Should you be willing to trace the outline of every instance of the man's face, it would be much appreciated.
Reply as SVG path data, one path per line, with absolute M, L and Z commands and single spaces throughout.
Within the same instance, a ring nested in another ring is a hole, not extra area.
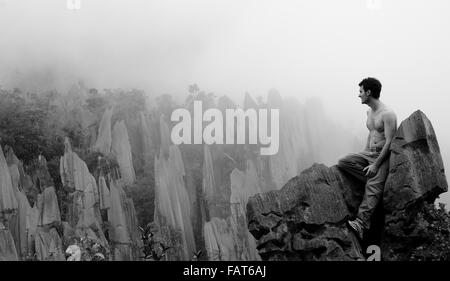
M 370 94 L 370 90 L 366 91 L 365 92 L 363 86 L 360 86 L 359 93 L 358 97 L 361 99 L 361 103 L 364 104 L 366 104 L 368 102 Z

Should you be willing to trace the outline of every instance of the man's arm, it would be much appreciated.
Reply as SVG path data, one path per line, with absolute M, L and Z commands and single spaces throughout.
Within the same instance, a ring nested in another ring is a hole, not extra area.
M 365 147 L 365 151 L 369 151 L 370 143 L 370 137 L 371 135 L 370 132 L 367 138 L 366 146 Z
M 393 112 L 389 112 L 383 116 L 384 126 L 384 133 L 386 141 L 380 153 L 380 154 L 374 163 L 374 164 L 377 168 L 381 165 L 388 155 L 389 153 L 390 145 L 395 134 L 397 129 L 397 123 L 395 114 Z
M 369 151 L 370 146 L 370 142 L 371 134 L 369 131 L 369 135 L 368 135 L 366 144 L 365 151 Z M 367 110 L 367 116 L 369 116 L 369 110 L 371 109 Z

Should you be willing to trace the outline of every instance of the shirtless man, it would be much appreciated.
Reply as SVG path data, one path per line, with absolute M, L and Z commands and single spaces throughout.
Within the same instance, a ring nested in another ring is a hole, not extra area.
M 395 113 L 379 100 L 382 84 L 376 79 L 370 77 L 362 80 L 359 84 L 359 96 L 362 104 L 366 104 L 370 107 L 367 112 L 367 126 L 369 133 L 366 146 L 364 151 L 356 154 L 351 154 L 339 160 L 338 167 L 349 174 L 366 183 L 364 196 L 358 210 L 357 217 L 355 220 L 348 221 L 348 225 L 357 233 L 360 239 L 363 239 L 364 231 L 370 228 L 370 222 L 374 211 L 382 195 L 389 168 L 389 151 L 390 145 L 397 128 L 397 122 Z

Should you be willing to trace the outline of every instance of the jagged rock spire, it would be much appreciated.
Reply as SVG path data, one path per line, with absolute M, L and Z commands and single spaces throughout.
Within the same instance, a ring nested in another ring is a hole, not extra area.
M 208 145 L 204 145 L 204 153 L 203 172 L 203 176 L 202 187 L 203 195 L 207 203 L 208 202 L 212 202 L 215 192 L 215 186 L 216 186 L 213 167 L 213 161 L 210 149 Z
M 115 260 L 125 260 L 130 259 L 130 255 L 127 250 L 122 250 L 126 245 L 128 250 L 131 243 L 131 239 L 130 234 L 127 227 L 126 215 L 123 206 L 123 199 L 125 196 L 124 192 L 120 185 L 114 180 L 110 180 L 110 207 L 108 210 L 108 219 L 111 226 L 110 236 L 110 240 L 112 245 L 117 248 L 116 252 L 114 255 Z M 118 246 L 114 246 L 117 244 Z
M 46 187 L 43 192 L 38 195 L 37 203 L 36 205 L 39 211 L 38 226 L 46 226 L 55 223 L 61 222 L 61 218 L 59 206 L 56 194 L 54 187 Z
M 11 179 L 10 171 L 3 153 L 2 147 L 0 145 L 0 260 L 18 260 L 18 256 L 13 236 L 11 233 L 9 224 L 12 219 L 13 227 L 17 215 L 16 213 L 19 206 L 14 189 L 13 183 Z
M 10 229 L 5 229 L 1 223 L 0 221 L 0 261 L 17 261 L 18 259 L 14 241 L 10 231 L 8 230 Z
M 93 148 L 93 150 L 101 153 L 105 155 L 109 154 L 111 149 L 112 140 L 111 131 L 111 120 L 113 112 L 113 108 L 112 106 L 108 108 L 107 108 L 104 113 L 101 120 L 99 127 L 97 140 Z
M 18 207 L 18 203 L 16 197 L 14 193 L 13 186 L 9 169 L 1 147 L 0 145 L 0 219 L 4 218 L 10 213 L 14 212 Z
M 15 214 L 11 219 L 9 224 L 12 236 L 13 236 L 17 252 L 19 258 L 23 257 L 27 252 L 27 239 L 26 224 L 26 220 L 29 204 L 28 200 L 25 194 L 19 189 L 20 179 L 20 173 L 17 164 L 11 164 L 9 167 L 10 172 L 13 186 L 14 193 L 16 197 L 18 204 L 17 212 Z
M 129 138 L 126 126 L 123 120 L 115 123 L 113 131 L 112 146 L 112 151 L 116 157 L 118 162 L 123 182 L 128 185 L 133 183 L 136 179 L 135 171 L 133 165 L 131 149 Z
M 61 157 L 60 162 L 60 174 L 63 185 L 69 188 L 80 191 L 84 191 L 85 189 L 92 181 L 90 172 L 85 162 L 75 153 L 72 150 L 69 138 L 65 137 L 65 154 Z
M 190 200 L 186 189 L 184 180 L 185 172 L 183 160 L 178 146 L 169 144 L 169 134 L 167 126 L 162 117 L 160 120 L 161 134 L 161 145 L 159 157 L 155 157 L 155 220 L 161 228 L 169 228 L 170 233 L 170 229 L 181 232 L 181 245 L 182 251 L 178 253 L 172 253 L 169 259 L 174 259 L 189 260 L 194 250 L 196 249 L 191 218 Z M 168 234 L 168 239 L 173 239 L 172 235 Z
M 140 115 L 140 128 L 142 132 L 142 141 L 143 157 L 145 166 L 149 166 L 149 162 L 153 161 L 153 148 L 154 146 L 152 136 L 152 131 L 147 116 L 141 110 Z
M 108 209 L 111 207 L 111 203 L 110 192 L 107 186 L 106 181 L 103 175 L 102 174 L 99 178 L 99 182 L 98 186 L 99 190 L 99 198 L 100 208 L 101 210 Z
M 235 248 L 238 242 L 235 240 L 235 236 L 228 220 L 222 218 L 212 217 L 210 221 L 206 222 L 203 229 L 203 235 L 205 238 L 205 245 L 207 253 L 208 260 L 213 261 L 231 261 L 238 260 Z
M 34 184 L 35 184 L 38 189 L 38 190 L 42 191 L 46 188 L 52 186 L 54 186 L 54 182 L 48 170 L 46 158 L 41 154 L 38 157 L 35 168 L 32 175 Z

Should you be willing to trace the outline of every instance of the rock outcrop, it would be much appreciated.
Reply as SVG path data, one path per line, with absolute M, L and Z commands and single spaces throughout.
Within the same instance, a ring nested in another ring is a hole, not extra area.
M 122 199 L 124 196 L 124 192 L 122 188 L 114 181 L 110 181 L 110 204 L 111 206 L 108 211 L 108 218 L 110 225 L 110 240 L 112 245 L 114 249 L 114 260 L 132 260 L 131 246 L 130 248 L 131 242 L 130 235 L 128 231 L 126 217 L 122 203 Z
M 178 146 L 170 144 L 170 135 L 168 127 L 162 116 L 160 120 L 161 140 L 161 146 L 159 156 L 155 157 L 155 207 L 154 220 L 162 230 L 167 240 L 174 244 L 178 244 L 180 249 L 169 252 L 168 258 L 172 260 L 190 260 L 192 254 L 196 249 L 192 224 L 191 219 L 191 203 L 186 188 L 184 180 L 185 173 L 183 160 Z
M 27 240 L 27 234 L 26 223 L 27 215 L 29 208 L 29 203 L 27 198 L 23 191 L 19 191 L 17 188 L 15 192 L 18 203 L 18 207 L 17 212 L 11 221 L 10 226 L 11 232 L 13 236 L 19 258 L 22 258 L 26 256 L 28 251 Z
M 32 193 L 33 189 L 33 183 L 30 176 L 25 173 L 22 163 L 16 156 L 12 148 L 8 146 L 5 146 L 5 156 L 8 167 L 12 185 L 12 189 L 17 202 L 17 208 L 13 213 L 9 213 L 4 219 L 9 222 L 5 225 L 8 229 L 4 229 L 1 234 L 2 238 L 0 243 L 10 243 L 9 235 L 5 232 L 9 232 L 14 242 L 10 245 L 6 244 L 0 246 L 6 253 L 0 254 L 0 260 L 4 259 L 5 260 L 15 259 L 24 260 L 29 254 L 33 252 L 35 248 L 34 243 L 35 242 L 34 238 L 39 218 L 39 210 L 36 203 L 34 208 L 31 207 L 26 194 L 28 192 Z M 13 253 L 13 249 L 15 249 L 16 253 Z M 40 194 L 36 196 L 39 198 Z
M 202 189 L 200 201 L 204 203 L 205 215 L 202 231 L 205 243 L 205 247 L 208 259 L 209 260 L 223 261 L 238 260 L 238 250 L 243 250 L 237 239 L 237 226 L 235 222 L 232 218 L 231 206 L 230 202 L 231 196 L 231 180 L 230 175 L 232 167 L 228 166 L 226 169 L 224 163 L 233 163 L 231 159 L 227 158 L 224 153 L 219 150 L 217 146 L 204 145 L 203 154 L 204 152 Z M 221 164 L 224 169 L 217 169 Z
M 254 196 L 249 201 L 247 207 L 248 228 L 256 239 L 259 252 L 263 260 L 356 260 L 363 258 L 363 251 L 359 243 L 345 225 L 345 221 L 355 213 L 362 199 L 364 186 L 353 181 L 335 166 L 330 168 L 316 164 L 292 179 L 279 191 L 272 191 Z M 420 206 L 424 201 L 433 202 L 440 193 L 447 191 L 447 184 L 438 144 L 431 123 L 422 112 L 416 111 L 409 118 L 402 122 L 391 145 L 390 168 L 385 187 L 382 208 L 386 214 L 383 238 L 381 242 L 383 257 L 389 259 L 389 250 L 408 247 L 408 241 L 414 239 L 414 231 Z
M 54 186 L 54 182 L 49 173 L 45 156 L 39 155 L 34 174 L 35 182 L 39 187 L 40 192 L 35 203 L 36 210 L 29 208 L 28 219 L 32 218 L 36 220 L 32 224 L 36 223 L 36 229 L 33 225 L 30 229 L 36 230 L 34 233 L 29 233 L 31 239 L 34 239 L 34 248 L 27 254 L 35 256 L 36 259 L 41 260 L 65 260 L 63 252 L 64 252 L 62 241 L 56 229 L 61 223 L 61 219 L 59 206 Z
M 13 225 L 18 224 L 17 212 L 18 208 L 18 203 L 13 185 L 13 180 L 11 179 L 10 170 L 8 166 L 4 155 L 3 150 L 0 145 L 0 260 L 18 260 L 18 256 L 13 236 L 11 232 L 9 224 L 12 222 L 13 226 L 13 231 L 16 235 L 16 239 L 20 240 L 19 233 L 15 233 L 18 229 Z
M 17 261 L 18 259 L 17 252 L 15 246 L 14 240 L 9 229 L 2 229 L 0 225 L 0 261 Z
M 99 125 L 98 134 L 97 140 L 93 148 L 94 151 L 98 151 L 104 155 L 108 155 L 110 153 L 112 141 L 111 128 L 111 120 L 113 112 L 113 107 L 108 107 L 105 111 Z
M 235 168 L 230 175 L 231 187 L 230 206 L 231 210 L 232 230 L 235 233 L 238 247 L 237 251 L 239 260 L 260 260 L 260 257 L 256 249 L 256 243 L 254 238 L 247 229 L 246 206 L 249 198 L 256 194 L 261 193 L 261 187 L 259 186 L 258 179 L 255 168 L 252 161 L 248 160 L 245 172 L 241 172 L 239 169 Z
M 204 233 L 206 253 L 209 261 L 230 261 L 237 260 L 237 254 L 236 247 L 238 243 L 236 240 L 236 236 L 233 230 L 230 226 L 231 225 L 230 216 L 228 219 L 224 219 L 216 217 L 213 217 L 212 219 L 204 224 Z
M 434 130 L 431 123 L 424 113 L 417 111 L 402 122 L 391 145 L 390 170 L 385 186 L 383 197 L 383 207 L 385 214 L 385 228 L 384 237 L 381 244 L 384 258 L 391 259 L 390 253 L 401 253 L 408 252 L 420 239 L 420 216 L 419 212 L 424 202 L 433 203 L 438 195 L 448 190 L 447 182 L 440 150 Z
M 151 167 L 153 163 L 154 159 L 155 149 L 153 140 L 152 129 L 152 124 L 150 119 L 146 116 L 144 112 L 140 112 L 139 119 L 140 123 L 139 124 L 142 136 L 142 150 L 144 167 Z M 145 169 L 144 172 L 146 172 Z
M 36 205 L 39 211 L 38 226 L 54 225 L 60 223 L 61 219 L 59 207 L 57 198 L 55 190 L 53 186 L 51 186 L 44 189 L 42 193 L 38 195 L 37 203 Z
M 95 178 L 90 172 L 85 162 L 72 150 L 69 139 L 65 139 L 65 153 L 60 162 L 60 169 L 61 177 L 64 187 L 69 190 L 68 205 L 68 212 L 66 216 L 68 223 L 63 222 L 66 239 L 72 237 L 88 237 L 103 246 L 111 246 L 113 260 L 139 260 L 142 243 L 137 224 L 137 218 L 132 200 L 128 198 L 122 188 L 123 182 L 115 173 L 107 174 L 106 179 L 100 166 L 99 171 L 98 185 Z M 109 223 L 108 231 L 109 235 L 109 243 L 104 234 L 106 230 L 103 225 L 107 219 Z
M 9 223 L 9 228 L 13 237 L 18 258 L 23 260 L 33 250 L 34 246 L 28 242 L 35 232 L 35 227 L 33 231 L 27 228 L 28 219 L 31 209 L 26 193 L 32 189 L 32 182 L 30 177 L 25 173 L 22 162 L 16 156 L 11 146 L 5 146 L 5 157 L 10 173 L 13 191 L 17 201 L 17 210 L 10 216 Z
M 90 172 L 85 162 L 74 152 L 72 150 L 71 144 L 69 139 L 65 137 L 65 151 L 63 157 L 60 158 L 60 173 L 62 184 L 68 188 L 72 191 L 84 191 L 85 189 L 92 181 Z
M 83 227 L 93 227 L 97 229 L 100 228 L 101 220 L 97 202 L 99 201 L 98 194 L 98 188 L 95 179 L 91 174 L 85 162 L 74 152 L 72 150 L 70 142 L 67 137 L 65 140 L 65 152 L 63 156 L 60 160 L 60 172 L 62 183 L 69 191 L 69 210 L 67 218 L 69 224 L 72 228 Z
M 7 164 L 2 148 L 0 146 L 0 224 L 4 220 L 8 219 L 9 215 L 17 210 L 18 205 L 16 197 L 14 193 L 12 180 L 11 179 L 10 171 Z
M 205 246 L 209 260 L 258 260 L 260 258 L 257 252 L 254 239 L 248 231 L 246 217 L 246 206 L 248 198 L 253 195 L 262 192 L 253 162 L 248 160 L 244 172 L 237 168 L 232 169 L 230 173 L 225 170 L 221 170 L 219 163 L 232 160 L 225 156 L 224 152 L 219 150 L 214 146 L 204 145 L 203 187 L 202 200 L 205 202 L 206 210 L 210 219 L 203 224 L 203 234 L 205 242 Z M 212 151 L 216 155 L 213 160 Z
M 26 217 L 29 203 L 27 198 L 25 194 L 21 191 L 21 179 L 20 181 L 21 176 L 19 170 L 18 164 L 14 163 L 16 158 L 13 151 L 11 147 L 5 147 L 7 157 L 6 157 L 10 173 L 13 191 L 17 201 L 17 209 L 15 213 L 11 215 L 9 223 L 9 227 L 15 243 L 17 252 L 19 259 L 27 254 L 27 248 Z
M 35 240 L 35 244 L 36 256 L 38 260 L 43 261 L 64 261 L 65 259 L 63 246 L 62 241 L 58 233 L 54 227 L 49 229 L 44 227 L 39 227 L 36 232 Z
M 355 260 L 362 257 L 360 249 L 355 237 L 345 226 L 345 221 L 350 215 L 341 192 L 342 186 L 337 169 L 316 164 L 292 179 L 280 191 L 272 191 L 254 196 L 249 201 L 247 208 L 248 227 L 253 236 L 257 239 L 257 247 L 263 260 Z
M 39 193 L 43 191 L 46 187 L 53 186 L 54 186 L 54 182 L 48 170 L 46 158 L 42 155 L 39 155 L 32 168 L 32 172 L 31 175 L 33 184 L 35 191 Z
M 112 137 L 112 145 L 111 149 L 112 153 L 116 156 L 119 166 L 122 179 L 124 183 L 128 185 L 133 183 L 136 179 L 135 172 L 133 164 L 130 142 L 126 126 L 124 121 L 117 121 L 114 126 Z
M 122 187 L 122 183 L 113 179 L 110 179 L 110 190 L 109 197 L 110 199 L 108 211 L 108 219 L 110 227 L 109 234 L 110 243 L 113 250 L 113 260 L 118 261 L 124 261 L 139 260 L 142 255 L 141 250 L 143 244 L 139 232 L 136 214 L 132 199 L 127 197 Z
M 140 260 L 142 256 L 142 249 L 144 245 L 142 239 L 141 233 L 139 229 L 138 220 L 135 209 L 133 199 L 126 196 L 124 191 L 122 198 L 122 204 L 125 215 L 126 224 L 130 239 L 131 244 L 131 248 L 132 260 Z
M 99 182 L 98 186 L 99 192 L 99 204 L 100 210 L 108 210 L 111 206 L 111 199 L 110 190 L 109 190 L 105 179 L 103 175 L 99 176 Z
M 39 216 L 39 211 L 36 205 L 32 206 L 34 207 L 28 206 L 28 208 L 26 221 L 27 237 L 27 255 L 31 255 L 34 254 L 35 250 L 35 241 L 38 224 Z

